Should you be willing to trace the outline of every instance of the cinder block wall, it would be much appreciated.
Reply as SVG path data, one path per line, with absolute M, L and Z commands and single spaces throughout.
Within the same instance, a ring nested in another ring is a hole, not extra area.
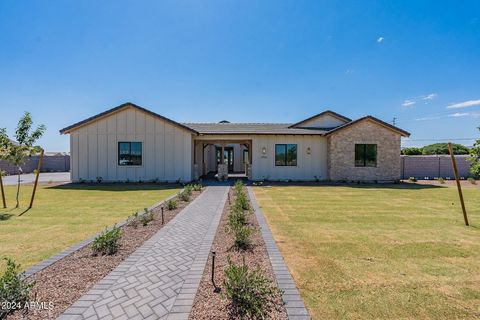
M 41 172 L 66 172 L 70 171 L 70 155 L 65 155 L 63 156 L 45 156 L 43 162 L 42 168 Z M 33 156 L 28 158 L 24 165 L 21 166 L 24 173 L 32 173 L 38 166 L 39 156 Z M 0 170 L 6 171 L 8 175 L 18 174 L 18 168 L 5 161 L 0 160 Z
M 454 174 L 451 162 L 451 159 L 449 155 L 420 155 L 418 156 L 401 156 L 401 162 L 402 178 L 407 179 L 410 177 L 414 177 L 418 179 L 426 179 L 424 178 L 432 179 L 440 177 L 454 179 Z M 464 155 L 455 156 L 460 178 L 461 177 L 465 178 L 473 176 L 470 172 L 470 163 L 467 159 L 468 156 Z
M 400 150 L 401 138 L 399 134 L 371 121 L 363 121 L 339 131 L 328 138 L 328 164 L 330 180 L 337 181 L 341 180 L 352 181 L 390 181 L 399 180 L 401 171 Z M 355 144 L 377 144 L 377 167 L 355 167 Z

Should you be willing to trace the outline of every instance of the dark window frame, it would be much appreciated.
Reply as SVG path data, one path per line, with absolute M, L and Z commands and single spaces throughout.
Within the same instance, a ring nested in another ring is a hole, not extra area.
M 138 167 L 143 165 L 143 142 L 141 141 L 118 141 L 117 146 L 117 165 L 123 167 L 127 167 L 136 166 Z M 133 143 L 138 144 L 140 144 L 140 159 L 139 163 L 133 163 L 134 159 L 133 161 L 132 157 L 136 156 L 132 154 L 132 145 Z M 121 144 L 128 144 L 129 146 L 129 152 L 126 156 L 130 158 L 130 162 L 133 162 L 131 163 L 121 163 L 122 159 L 123 161 L 125 157 L 125 155 L 121 155 Z
M 274 160 L 275 166 L 282 167 L 294 167 L 298 166 L 298 144 L 275 144 L 274 155 Z M 277 147 L 284 147 L 283 155 L 284 159 L 283 160 L 283 164 L 277 162 L 277 157 L 282 154 L 277 155 Z M 289 149 L 294 146 L 295 150 L 295 157 L 289 161 L 289 152 L 288 154 Z
M 360 144 L 355 144 L 354 155 L 354 161 L 355 167 L 377 167 L 378 152 L 378 148 L 377 144 L 362 144 L 358 143 Z M 370 158 L 368 156 L 368 151 L 373 151 L 374 152 L 374 156 Z M 359 151 L 363 154 L 357 154 L 357 151 Z M 367 150 L 367 149 L 373 147 L 373 149 L 371 150 Z M 362 163 L 357 163 L 360 161 Z M 357 150 L 360 149 L 362 150 Z

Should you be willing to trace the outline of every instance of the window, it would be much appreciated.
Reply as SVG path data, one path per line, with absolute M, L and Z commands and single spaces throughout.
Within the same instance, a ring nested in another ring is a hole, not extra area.
M 355 144 L 355 166 L 360 167 L 376 167 L 377 163 L 377 145 L 375 144 Z
M 275 147 L 275 165 L 278 166 L 296 166 L 297 164 L 297 145 L 295 144 L 276 144 Z
M 142 165 L 142 142 L 118 142 L 118 166 L 138 166 Z

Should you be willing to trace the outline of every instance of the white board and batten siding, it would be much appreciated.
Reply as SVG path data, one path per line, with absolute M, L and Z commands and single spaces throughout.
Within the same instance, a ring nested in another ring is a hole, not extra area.
M 327 179 L 328 175 L 327 162 L 327 138 L 313 135 L 257 135 L 252 140 L 253 147 L 252 172 L 252 176 L 253 180 L 262 180 L 266 179 L 275 180 L 305 180 L 303 181 L 323 180 Z M 275 166 L 275 144 L 297 144 L 297 166 Z M 266 154 L 261 153 L 264 147 L 266 150 Z M 310 153 L 306 153 L 308 148 L 310 148 Z
M 192 177 L 192 133 L 185 129 L 136 109 L 129 108 L 112 114 L 72 131 L 70 136 L 71 156 L 71 181 L 88 180 L 96 180 L 99 176 L 105 181 L 146 181 L 154 179 L 161 181 L 190 181 Z M 142 142 L 142 166 L 118 166 L 118 142 L 130 142 Z

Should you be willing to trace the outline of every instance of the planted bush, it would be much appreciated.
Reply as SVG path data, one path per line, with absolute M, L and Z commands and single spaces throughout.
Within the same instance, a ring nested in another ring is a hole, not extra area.
M 173 199 L 166 201 L 166 208 L 169 210 L 173 210 L 177 208 L 178 207 L 178 203 L 177 200 Z
M 243 210 L 249 210 L 250 207 L 247 195 L 242 191 L 243 192 L 238 193 L 236 198 L 235 201 L 235 206 Z
M 179 192 L 179 196 L 178 196 L 181 201 L 188 202 L 191 200 L 191 192 L 188 192 L 186 189 L 184 190 L 180 193 Z
M 476 184 L 476 180 L 474 178 L 470 177 L 467 179 L 470 183 L 475 185 Z
M 194 192 L 195 191 L 201 191 L 203 187 L 201 183 L 196 183 L 191 185 Z
M 147 208 L 144 208 L 144 211 L 141 215 L 137 212 L 130 216 L 129 215 L 128 221 L 128 225 L 132 226 L 136 228 L 140 223 L 144 226 L 148 225 L 150 222 L 154 220 L 154 216 L 153 212 L 148 210 Z
M 29 282 L 25 280 L 24 273 L 20 272 L 20 265 L 16 263 L 13 259 L 7 257 L 3 259 L 6 261 L 6 268 L 5 272 L 0 279 L 0 319 L 3 318 L 3 314 L 7 314 L 17 309 L 22 309 L 24 305 L 28 302 L 30 292 L 35 284 L 34 282 Z
M 92 248 L 94 252 L 94 254 L 111 255 L 115 254 L 118 250 L 119 245 L 119 241 L 122 235 L 122 230 L 115 225 L 111 230 L 106 229 L 98 236 L 94 240 L 92 244 Z
M 139 223 L 139 216 L 138 212 L 135 212 L 135 213 L 129 216 L 127 220 L 127 224 L 132 227 L 137 228 Z
M 237 221 L 229 221 L 229 223 L 227 231 L 232 235 L 233 235 L 234 241 L 234 247 L 238 250 L 243 250 L 247 249 L 250 245 L 251 243 L 251 239 L 252 229 L 245 225 Z
M 233 207 L 229 214 L 228 218 L 229 220 L 229 225 L 232 226 L 237 225 L 235 224 L 240 224 L 244 225 L 246 222 L 246 216 L 242 209 L 234 207 Z
M 144 212 L 141 216 L 140 214 L 140 220 L 143 226 L 145 226 L 149 223 L 154 220 L 154 215 L 152 211 L 150 211 L 146 208 L 144 208 Z
M 234 187 L 234 191 L 238 196 L 238 193 L 243 192 L 243 190 L 244 184 L 242 180 L 237 180 L 235 183 Z
M 445 179 L 441 177 L 439 177 L 438 180 L 439 183 L 444 184 L 445 184 Z
M 233 312 L 233 316 L 240 316 L 240 318 L 259 319 L 265 319 L 272 310 L 277 307 L 277 304 L 280 300 L 281 290 L 274 286 L 272 282 L 264 275 L 260 269 L 250 271 L 244 260 L 241 265 L 234 264 L 228 256 L 228 266 L 225 270 L 225 277 L 223 281 L 223 297 L 229 300 Z

